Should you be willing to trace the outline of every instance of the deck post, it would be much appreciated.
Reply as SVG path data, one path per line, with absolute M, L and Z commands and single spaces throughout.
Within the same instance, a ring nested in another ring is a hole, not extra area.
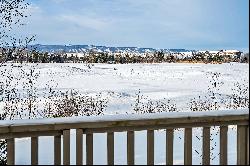
M 220 165 L 227 165 L 227 146 L 228 138 L 227 134 L 228 130 L 228 126 L 220 126 Z
M 114 133 L 112 132 L 108 132 L 107 135 L 107 157 L 108 165 L 114 165 Z
M 185 128 L 184 139 L 184 165 L 192 165 L 192 128 Z
M 63 164 L 66 165 L 70 165 L 70 130 L 63 130 Z
M 127 164 L 130 165 L 134 165 L 134 131 L 127 131 Z
M 61 135 L 57 135 L 59 136 L 54 136 L 54 165 L 61 165 Z
M 31 137 L 31 165 L 38 165 L 38 137 Z
M 210 165 L 210 127 L 203 127 L 203 139 L 202 154 L 202 161 L 203 165 Z
M 147 165 L 154 165 L 154 130 L 147 130 Z
M 174 133 L 174 129 L 167 129 L 166 132 L 166 165 L 173 165 L 173 147 Z
M 76 165 L 82 165 L 83 161 L 83 130 L 81 129 L 76 129 Z
M 91 132 L 90 134 L 86 134 L 86 164 L 89 165 L 93 165 L 93 135 Z
M 248 141 L 249 137 L 248 139 L 248 126 L 240 125 L 238 125 L 237 128 L 237 164 L 240 165 L 247 165 L 248 163 L 248 155 L 249 151 L 248 147 L 249 149 Z
M 9 138 L 11 139 L 7 139 L 7 165 L 14 165 L 15 163 L 15 139 L 13 138 Z

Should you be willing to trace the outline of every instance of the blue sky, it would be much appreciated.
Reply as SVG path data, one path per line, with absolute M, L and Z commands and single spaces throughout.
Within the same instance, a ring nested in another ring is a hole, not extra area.
M 29 10 L 32 16 L 27 19 L 27 26 L 20 31 L 37 35 L 36 43 L 45 44 L 88 44 L 114 46 L 134 46 L 143 47 L 166 48 L 206 49 L 234 49 L 249 50 L 249 0 L 29 0 L 31 3 Z

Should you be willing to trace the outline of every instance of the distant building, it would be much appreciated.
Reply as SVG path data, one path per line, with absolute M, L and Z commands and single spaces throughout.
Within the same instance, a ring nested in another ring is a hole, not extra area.
M 237 50 L 224 50 L 223 52 L 225 56 L 227 56 L 231 58 L 240 58 L 242 54 L 242 52 Z
M 242 55 L 241 58 L 241 62 L 244 62 L 247 63 L 245 62 L 249 63 L 249 53 L 246 53 Z
M 226 56 L 230 58 L 240 58 L 240 57 L 242 54 L 242 52 L 238 50 L 219 50 L 214 51 L 198 51 L 199 53 L 208 54 L 213 56 L 218 55 L 222 56 Z

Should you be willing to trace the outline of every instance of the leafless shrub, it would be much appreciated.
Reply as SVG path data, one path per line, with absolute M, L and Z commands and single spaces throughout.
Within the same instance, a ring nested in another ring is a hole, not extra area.
M 108 100 L 102 97 L 101 93 L 94 96 L 88 95 L 84 95 L 75 90 L 71 90 L 63 92 L 56 90 L 57 86 L 52 79 L 47 82 L 44 88 L 42 88 L 39 79 L 41 75 L 38 69 L 37 65 L 33 65 L 21 64 L 23 65 L 8 64 L 8 65 L 0 67 L 0 102 L 3 106 L 3 110 L 1 110 L 0 115 L 0 120 L 26 119 L 45 118 L 65 117 L 78 116 L 97 116 L 103 114 L 107 105 Z M 0 150 L 5 151 L 0 156 L 0 161 L 5 162 L 6 160 L 6 143 L 4 140 L 0 140 Z M 44 90 L 40 93 L 38 87 Z
M 45 117 L 62 117 L 83 116 L 93 116 L 102 115 L 107 105 L 108 100 L 103 98 L 102 98 L 101 94 L 98 94 L 93 97 L 94 96 L 80 94 L 79 92 L 72 90 L 68 91 L 64 92 L 66 93 L 60 92 L 60 94 L 59 95 L 51 97 L 47 100 L 44 113 Z
M 234 83 L 234 87 L 232 89 L 232 94 L 230 96 L 230 102 L 227 106 L 227 108 L 233 109 L 244 108 L 249 108 L 249 87 L 247 83 L 241 84 L 239 82 L 235 82 L 237 83 Z
M 169 112 L 178 112 L 176 105 L 177 104 L 172 104 L 170 100 L 167 100 L 167 102 L 162 101 L 158 100 L 154 101 L 153 100 L 149 100 L 141 94 L 140 89 L 139 91 L 136 95 L 136 98 L 135 103 L 133 109 L 135 113 L 139 114 L 152 113 Z
M 5 69 L 1 70 L 1 75 L 2 77 L 0 81 L 1 88 L 0 92 L 0 101 L 2 101 L 4 105 L 3 108 L 3 112 L 5 115 L 5 119 L 21 119 L 29 117 L 28 118 L 30 119 L 38 117 L 38 110 L 37 112 L 39 100 L 38 99 L 38 92 L 37 88 L 38 84 L 39 84 L 38 79 L 40 76 L 40 72 L 36 70 L 36 65 L 31 66 L 26 69 L 23 68 L 23 65 L 8 65 Z
M 208 95 L 207 95 L 203 97 L 200 96 L 197 98 L 192 99 L 189 104 L 190 104 L 190 110 L 193 111 L 206 111 L 223 109 L 225 108 L 230 109 L 249 108 L 249 88 L 248 84 L 245 83 L 241 84 L 238 82 L 234 83 L 234 85 L 232 88 L 232 93 L 228 95 L 224 95 L 220 92 L 220 88 L 224 85 L 224 82 L 220 80 L 221 74 L 216 72 L 217 73 L 210 73 L 211 75 L 211 79 L 210 83 L 211 83 L 208 87 Z M 218 144 L 213 138 L 219 134 L 219 130 L 218 127 L 214 126 L 210 129 L 214 132 L 211 132 L 211 155 L 211 159 L 213 160 L 219 156 L 214 153 L 214 150 L 217 144 Z M 198 135 L 200 136 L 195 136 L 198 137 L 200 141 L 202 136 L 203 135 Z M 197 153 L 201 150 L 196 149 Z

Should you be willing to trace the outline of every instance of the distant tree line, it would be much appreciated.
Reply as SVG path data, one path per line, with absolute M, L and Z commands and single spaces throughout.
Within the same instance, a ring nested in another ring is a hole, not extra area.
M 182 63 L 186 62 L 187 63 L 221 63 L 234 62 L 249 63 L 249 54 L 230 56 L 223 55 L 217 54 L 211 54 L 208 52 L 203 53 L 199 52 L 194 53 L 190 56 L 186 56 L 180 53 L 166 53 L 162 51 L 156 51 L 152 53 L 141 56 L 143 55 L 136 53 L 130 54 L 132 53 L 118 53 L 96 52 L 90 51 L 83 56 L 78 56 L 77 54 L 73 54 L 61 52 L 53 53 L 43 52 L 39 52 L 35 50 L 29 51 L 24 51 L 26 50 L 11 52 L 6 50 L 8 49 L 0 48 L 0 62 L 5 61 L 3 60 L 10 61 L 20 63 L 76 63 L 111 63 L 115 64 L 138 63 L 160 63 L 165 62 Z

